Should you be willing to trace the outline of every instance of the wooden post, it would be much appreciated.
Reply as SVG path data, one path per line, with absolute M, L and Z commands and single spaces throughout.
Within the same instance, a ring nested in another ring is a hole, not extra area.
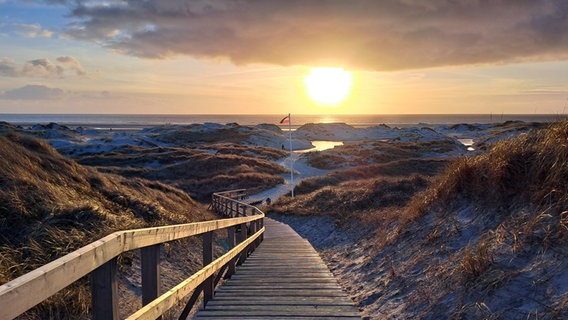
M 202 237 L 203 241 L 203 268 L 209 264 L 213 261 L 213 232 L 205 232 Z M 204 287 L 203 291 L 204 293 L 203 306 L 205 307 L 208 301 L 213 300 L 214 290 L 214 276 L 210 276 L 204 283 Z
M 259 221 L 259 229 L 262 229 L 264 226 L 264 218 L 261 218 Z M 264 232 L 259 238 L 259 245 L 264 239 Z
M 242 223 L 244 224 L 240 224 L 239 243 L 241 243 L 247 239 L 248 237 L 248 232 L 246 223 Z M 245 260 L 247 256 L 247 250 L 245 249 L 240 256 L 239 260 L 238 261 L 238 265 L 241 265 Z
M 119 319 L 117 294 L 118 292 L 118 282 L 116 281 L 117 269 L 117 258 L 113 258 L 93 271 L 91 274 L 91 280 L 93 320 Z
M 257 228 L 257 224 L 258 220 L 257 220 L 250 222 L 250 234 L 251 236 L 255 234 L 258 229 Z M 250 254 L 255 250 L 256 246 L 256 241 L 252 243 L 251 244 L 249 247 L 248 252 Z
M 236 228 L 237 227 L 233 226 L 228 228 L 228 250 L 230 250 L 235 247 L 236 243 L 236 234 L 235 230 Z M 236 259 L 232 259 L 229 263 L 227 274 L 227 278 L 231 276 L 235 273 L 236 269 Z
M 142 286 L 142 306 L 146 305 L 155 299 L 160 295 L 160 244 L 150 246 L 141 248 L 141 264 Z

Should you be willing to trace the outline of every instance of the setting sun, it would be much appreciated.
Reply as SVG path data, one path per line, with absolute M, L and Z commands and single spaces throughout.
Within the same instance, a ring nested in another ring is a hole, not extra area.
M 349 96 L 352 85 L 352 77 L 351 73 L 340 68 L 312 68 L 309 75 L 306 76 L 304 80 L 308 96 L 317 103 L 324 105 L 337 105 L 345 100 Z

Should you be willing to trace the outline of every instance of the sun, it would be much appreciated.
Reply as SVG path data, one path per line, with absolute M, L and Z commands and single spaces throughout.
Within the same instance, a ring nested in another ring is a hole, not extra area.
M 350 95 L 353 80 L 351 73 L 340 68 L 312 68 L 309 74 L 305 77 L 304 81 L 308 95 L 313 101 L 322 105 L 335 106 L 344 101 Z

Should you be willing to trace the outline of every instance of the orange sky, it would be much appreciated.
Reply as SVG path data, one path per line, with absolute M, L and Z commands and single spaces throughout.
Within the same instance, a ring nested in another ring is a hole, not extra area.
M 568 100 L 568 35 L 554 30 L 566 30 L 566 19 L 560 19 L 568 10 L 561 0 L 545 0 L 533 3 L 514 1 L 485 2 L 473 1 L 454 2 L 393 0 L 348 2 L 327 0 L 318 2 L 292 1 L 233 2 L 228 0 L 211 1 L 150 1 L 143 7 L 140 2 L 108 2 L 96 1 L 60 2 L 0 0 L 3 21 L 0 25 L 0 113 L 74 113 L 267 114 L 298 113 L 307 114 L 496 113 L 565 113 Z M 303 81 L 313 67 L 340 67 L 352 72 L 353 80 L 352 92 L 342 104 L 326 108 L 308 98 Z

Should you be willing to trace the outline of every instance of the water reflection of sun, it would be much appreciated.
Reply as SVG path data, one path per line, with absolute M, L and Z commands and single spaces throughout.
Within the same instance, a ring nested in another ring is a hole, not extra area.
M 309 74 L 305 77 L 304 81 L 307 93 L 311 100 L 323 106 L 336 106 L 343 102 L 350 94 L 352 85 L 352 77 L 351 73 L 340 68 L 312 68 Z

